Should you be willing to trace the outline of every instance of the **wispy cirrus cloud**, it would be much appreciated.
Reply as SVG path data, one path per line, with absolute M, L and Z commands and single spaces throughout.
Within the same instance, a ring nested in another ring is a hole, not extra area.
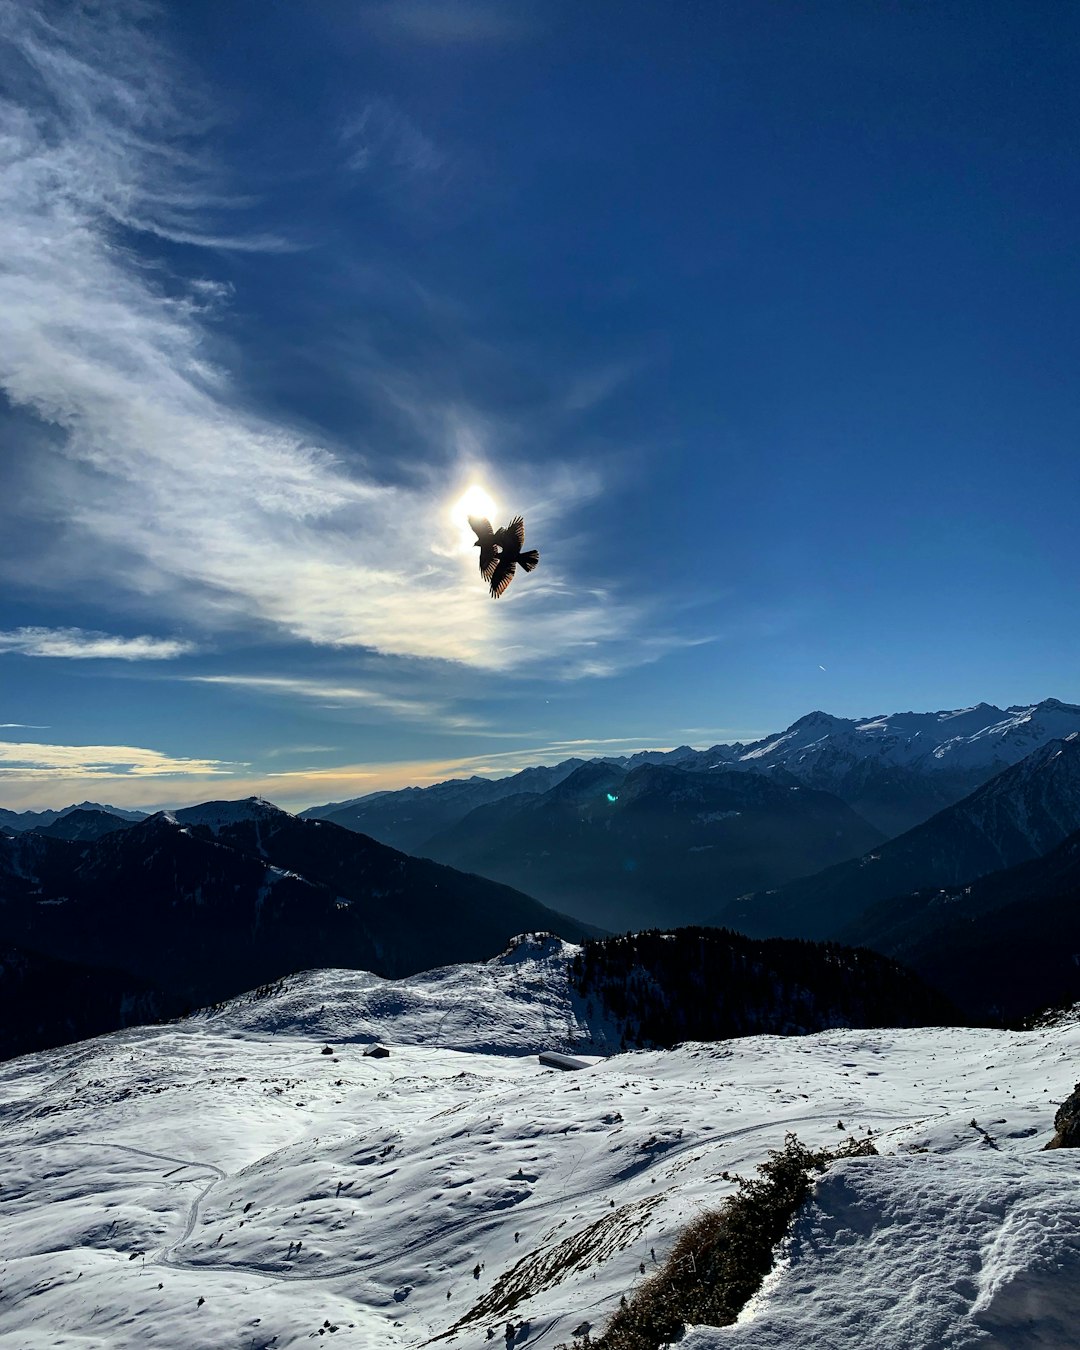
M 342 130 L 341 139 L 347 156 L 346 167 L 355 172 L 368 172 L 382 167 L 396 175 L 421 175 L 433 173 L 445 165 L 446 157 L 435 144 L 397 104 L 385 98 L 376 98 L 368 101 L 358 115 L 348 121 Z
M 118 225 L 175 242 L 251 251 L 291 250 L 294 245 L 274 235 L 221 230 L 220 221 L 250 202 L 224 188 L 212 160 L 200 153 L 198 136 L 208 125 L 208 108 L 195 91 L 196 81 L 170 78 L 154 36 L 154 8 L 137 0 L 121 0 L 93 11 L 51 4 L 46 0 L 0 0 L 0 41 L 7 55 L 0 107 L 8 171 L 23 179 L 21 189 L 33 193 L 43 170 L 53 175 L 57 196 L 54 223 L 72 223 L 72 207 L 97 217 L 96 223 Z M 58 242 L 55 235 L 40 242 Z
M 184 640 L 158 638 L 145 635 L 126 637 L 78 628 L 21 627 L 13 630 L 0 631 L 0 653 L 14 653 L 27 656 L 75 659 L 105 659 L 129 661 L 168 660 L 196 651 L 195 644 Z
M 124 746 L 60 745 L 0 741 L 0 779 L 5 780 L 74 779 L 106 779 L 155 778 L 174 775 L 203 777 L 230 774 L 238 767 L 219 760 L 171 756 L 152 749 Z
M 483 726 L 480 721 L 453 713 L 447 705 L 433 700 L 392 695 L 373 688 L 344 683 L 339 680 L 305 677 L 217 674 L 184 676 L 186 682 L 235 688 L 275 696 L 296 698 L 314 701 L 324 707 L 365 709 L 426 722 L 439 722 L 445 730 L 459 728 L 473 730 Z
M 0 103 L 0 387 L 10 401 L 60 431 L 60 444 L 34 460 L 39 510 L 51 520 L 50 545 L 86 583 L 105 581 L 190 624 L 274 631 L 313 644 L 449 662 L 510 675 L 523 669 L 523 654 L 542 648 L 548 675 L 604 674 L 635 662 L 636 636 L 652 617 L 645 607 L 575 585 L 548 556 L 537 575 L 495 606 L 477 582 L 474 555 L 449 510 L 477 470 L 497 494 L 492 429 L 466 407 L 409 394 L 428 442 L 417 441 L 417 466 L 407 488 L 373 477 L 359 453 L 325 444 L 254 411 L 212 357 L 214 344 L 203 311 L 226 297 L 212 277 L 198 276 L 196 288 L 162 284 L 161 261 L 149 268 L 119 243 L 117 228 L 217 247 L 224 241 L 215 223 L 228 199 L 212 182 L 193 145 L 206 119 L 185 104 L 177 77 L 132 3 L 44 12 L 33 3 L 0 0 L 0 39 L 14 78 Z M 539 516 L 560 469 L 546 457 L 542 466 L 515 473 L 514 508 Z M 496 8 L 455 6 L 464 33 L 495 22 Z M 598 485 L 567 476 L 563 513 Z M 449 23 L 432 8 L 417 23 Z
M 27 724 L 19 722 L 6 722 L 0 724 L 0 729 L 49 729 L 48 724 Z

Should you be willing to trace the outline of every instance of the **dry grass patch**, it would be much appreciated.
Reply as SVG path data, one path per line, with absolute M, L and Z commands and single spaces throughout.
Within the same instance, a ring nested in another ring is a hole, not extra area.
M 872 1155 L 877 1152 L 870 1140 L 850 1139 L 836 1149 L 815 1151 L 805 1148 L 792 1133 L 787 1135 L 782 1149 L 772 1152 L 755 1179 L 737 1178 L 739 1189 L 714 1211 L 702 1215 L 684 1231 L 661 1269 L 624 1301 L 599 1339 L 585 1340 L 592 1350 L 657 1350 L 680 1337 L 687 1324 L 722 1326 L 731 1324 L 773 1267 L 775 1249 L 786 1233 L 794 1215 L 810 1194 L 814 1178 L 837 1158 Z

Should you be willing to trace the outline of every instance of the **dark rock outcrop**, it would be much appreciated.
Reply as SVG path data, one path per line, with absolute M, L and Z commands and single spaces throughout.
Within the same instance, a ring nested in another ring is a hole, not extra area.
M 1055 1116 L 1055 1134 L 1045 1149 L 1080 1147 L 1080 1082 L 1078 1082 L 1072 1093 L 1059 1108 Z

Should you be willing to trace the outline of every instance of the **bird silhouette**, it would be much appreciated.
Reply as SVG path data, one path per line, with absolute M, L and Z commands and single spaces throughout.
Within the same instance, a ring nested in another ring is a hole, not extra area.
M 474 546 L 480 548 L 479 562 L 480 572 L 485 581 L 490 581 L 498 560 L 498 553 L 496 536 L 487 518 L 469 515 L 468 519 L 470 526 L 478 537 Z
M 526 572 L 530 572 L 538 565 L 539 553 L 534 549 L 522 553 L 525 535 L 524 522 L 522 516 L 516 516 L 509 524 L 494 533 L 493 540 L 499 551 L 490 574 L 484 573 L 483 564 L 481 570 L 486 580 L 490 580 L 490 593 L 493 598 L 499 598 L 510 584 L 519 562 Z M 484 552 L 481 539 L 481 558 L 483 561 Z

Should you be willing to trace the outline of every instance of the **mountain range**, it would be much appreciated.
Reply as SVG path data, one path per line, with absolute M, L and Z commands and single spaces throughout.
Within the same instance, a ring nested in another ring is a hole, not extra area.
M 302 968 L 344 964 L 395 977 L 458 959 L 478 959 L 501 950 L 515 933 L 542 928 L 576 940 L 595 931 L 503 885 L 404 854 L 327 822 L 301 820 L 265 802 L 253 799 L 160 813 L 93 838 L 60 839 L 38 829 L 0 836 L 0 939 L 28 960 L 43 958 L 101 970 L 129 979 L 131 991 L 159 998 L 159 1005 L 175 1011 L 217 1001 Z
M 782 767 L 800 783 L 838 796 L 888 838 L 903 832 L 955 801 L 1045 743 L 1080 730 L 1080 706 L 1049 698 L 1037 703 L 1000 708 L 987 702 L 959 710 L 895 713 L 847 719 L 820 711 L 808 713 L 784 730 L 753 742 L 720 743 L 702 751 L 685 745 L 669 751 L 644 751 L 628 756 L 600 758 L 629 771 L 643 764 L 660 764 L 694 770 L 721 768 L 767 772 Z M 546 793 L 587 761 L 577 756 L 551 766 L 535 766 L 497 780 L 480 776 L 375 793 L 302 810 L 301 818 L 327 819 L 409 853 L 423 853 L 428 840 L 465 817 L 472 810 L 513 795 Z M 101 811 L 132 821 L 149 813 L 87 801 L 61 809 L 18 812 L 0 808 L 0 827 L 16 833 L 46 825 L 75 810 Z
M 646 763 L 690 770 L 787 771 L 799 784 L 836 795 L 887 838 L 901 833 L 955 802 L 1047 742 L 1080 731 L 1080 707 L 1050 698 L 1034 704 L 1001 708 L 985 703 L 959 710 L 896 713 L 865 718 L 841 718 L 818 710 L 800 718 L 784 731 L 749 743 L 718 744 L 701 751 L 684 745 L 670 751 L 645 751 L 625 757 L 603 757 L 601 761 L 629 771 Z M 471 811 L 513 795 L 546 793 L 586 762 L 575 757 L 554 766 L 531 768 L 503 779 L 454 779 L 425 788 L 411 787 L 313 807 L 302 813 L 305 818 L 327 818 L 411 853 L 425 853 L 432 838 L 453 827 Z
M 816 1150 L 853 1138 L 861 1151 L 818 1176 L 752 1309 L 727 1328 L 689 1327 L 686 1350 L 828 1344 L 841 1350 L 1072 1345 L 1080 1306 L 1080 1210 L 1067 1156 L 1042 1151 L 1076 1076 L 1080 1006 L 1014 1032 L 958 1024 L 1023 1016 L 1051 1001 L 1080 999 L 1080 727 L 1067 704 L 851 722 L 812 714 L 769 743 L 585 761 L 365 799 L 339 807 L 341 819 L 299 818 L 255 797 L 142 816 L 92 804 L 0 820 L 0 1060 L 0 1162 L 6 1219 L 0 1341 L 36 1350 L 96 1333 L 117 1350 L 150 1344 L 273 1347 L 323 1339 L 397 1350 L 438 1342 L 559 1348 L 591 1342 L 715 1208 L 794 1136 Z M 635 922 L 649 914 L 703 911 L 754 936 L 712 926 L 598 937 L 563 907 Z M 357 829 L 366 818 L 424 850 L 524 876 L 555 908 L 497 881 L 396 850 Z M 887 838 L 887 817 L 926 813 Z
M 961 886 L 933 886 L 871 906 L 842 931 L 846 940 L 893 956 L 952 997 L 970 1018 L 1016 1020 L 1045 1005 L 1068 1005 L 1080 1000 L 1080 830 L 1075 830 L 1045 856 L 981 876 Z
M 0 828 L 15 833 L 33 829 L 52 826 L 65 817 L 76 811 L 105 814 L 118 819 L 132 822 L 145 818 L 148 812 L 85 801 L 65 808 L 16 812 L 0 807 Z
M 921 713 L 907 712 L 861 719 L 838 718 L 818 711 L 798 720 L 782 734 L 748 746 L 719 747 L 735 764 L 760 770 L 781 766 L 810 786 L 835 793 L 890 837 L 899 834 L 953 803 L 1049 741 L 1080 731 L 1080 707 L 1049 698 L 1037 704 L 999 708 L 986 702 L 966 709 Z
M 927 887 L 958 887 L 984 875 L 1040 857 L 1053 849 L 1080 826 L 1080 733 L 1072 733 L 1066 740 L 1050 742 L 921 825 L 856 858 L 772 890 L 745 895 L 717 911 L 716 921 L 759 936 L 838 937 L 869 907 Z
M 714 920 L 752 933 L 833 939 L 869 947 L 900 960 L 957 1003 L 970 1018 L 1013 1021 L 1045 1005 L 1080 1000 L 1080 733 L 1067 738 L 1044 746 L 920 826 L 858 858 L 769 891 L 747 895 L 722 908 Z
M 882 841 L 882 836 L 836 796 L 804 787 L 781 769 L 769 775 L 720 768 L 694 772 L 664 763 L 647 763 L 628 768 L 599 759 L 579 766 L 547 792 L 517 794 L 478 808 L 428 841 L 426 854 L 445 863 L 517 886 L 548 904 L 557 903 L 587 921 L 615 931 L 638 925 L 669 926 L 703 921 L 725 901 L 753 887 L 776 884 L 859 854 Z
M 293 816 L 259 800 L 209 804 L 151 816 L 87 802 L 58 811 L 5 812 L 0 828 L 0 937 L 14 952 L 6 967 L 9 990 L 18 967 L 24 992 L 36 961 L 68 961 L 80 969 L 86 1007 L 100 970 L 104 1005 L 174 1010 L 331 960 L 397 975 L 448 959 L 490 955 L 516 931 L 545 928 L 579 939 L 593 929 L 711 923 L 750 934 L 853 941 L 901 958 L 976 1018 L 1015 1016 L 1076 991 L 1080 941 L 1072 936 L 1076 877 L 1055 853 L 1080 826 L 1080 708 L 1049 700 L 1003 710 L 984 703 L 965 710 L 856 720 L 811 713 L 777 736 L 747 745 L 655 751 L 533 768 L 500 780 L 476 778 L 374 795 Z M 845 798 L 927 805 L 975 778 L 977 786 L 895 837 L 887 838 Z M 432 861 L 407 856 L 358 831 L 363 825 L 405 841 Z M 58 1025 L 77 1025 L 79 1015 L 58 1012 Z

